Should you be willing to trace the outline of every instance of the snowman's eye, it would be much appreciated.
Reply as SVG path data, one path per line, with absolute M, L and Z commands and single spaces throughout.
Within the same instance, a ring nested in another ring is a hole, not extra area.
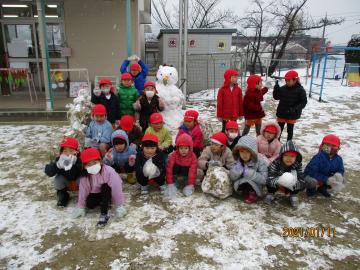
M 162 72 L 160 75 L 162 76 Z
M 170 73 L 170 77 L 172 74 L 173 73 Z

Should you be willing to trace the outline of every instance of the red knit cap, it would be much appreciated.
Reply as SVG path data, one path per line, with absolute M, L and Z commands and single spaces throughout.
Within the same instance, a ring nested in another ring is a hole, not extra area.
M 184 117 L 184 121 L 197 121 L 199 114 L 197 111 L 193 110 L 189 110 L 185 112 Z
M 255 89 L 258 82 L 262 81 L 262 78 L 260 76 L 256 75 L 250 75 L 247 80 L 247 85 L 248 89 Z
M 225 134 L 221 132 L 218 132 L 214 134 L 211 137 L 211 142 L 215 143 L 216 144 L 226 145 L 227 141 L 227 137 L 226 134 Z
M 99 81 L 99 86 L 107 84 L 105 85 L 108 85 L 112 86 L 112 84 L 111 80 L 105 78 L 100 80 Z
M 107 111 L 105 106 L 101 104 L 99 104 L 95 105 L 92 109 L 92 115 L 96 116 L 97 115 L 106 115 L 107 113 Z
M 141 68 L 139 64 L 138 63 L 134 63 L 130 65 L 130 71 L 140 71 Z
M 153 134 L 145 134 L 142 139 L 142 142 L 147 141 L 151 141 L 157 143 L 159 142 L 159 140 L 157 136 Z
M 60 148 L 68 147 L 75 150 L 78 150 L 79 146 L 79 143 L 77 139 L 70 137 L 66 137 L 68 138 L 64 138 L 60 145 Z
M 276 126 L 274 125 L 269 125 L 265 127 L 264 132 L 267 132 L 273 134 L 277 134 L 278 130 Z
M 285 151 L 283 155 L 291 156 L 295 157 L 299 154 L 295 151 L 286 151 L 286 153 Z
M 291 71 L 288 71 L 285 75 L 284 79 L 287 80 L 289 80 L 294 79 L 299 77 L 298 73 L 294 70 L 289 70 Z
M 132 77 L 130 73 L 123 73 L 121 76 L 121 80 L 132 80 Z
M 150 81 L 146 82 L 144 85 L 144 89 L 149 86 L 151 86 L 155 88 L 156 91 L 156 86 L 154 82 Z
M 234 129 L 239 130 L 239 129 L 238 125 L 236 121 L 228 121 L 226 124 L 225 128 L 226 130 L 230 129 Z
M 163 122 L 163 118 L 161 114 L 159 113 L 153 113 L 154 114 L 151 114 L 150 118 L 150 122 L 151 124 L 155 124 L 162 123 Z
M 121 117 L 120 121 L 120 125 L 121 129 L 125 131 L 129 131 L 133 130 L 134 125 L 134 121 L 135 121 L 133 116 L 129 115 L 125 115 Z
M 322 143 L 322 144 L 326 143 L 327 144 L 333 145 L 337 147 L 340 147 L 341 142 L 339 137 L 333 134 L 328 134 L 330 135 L 327 135 L 323 138 Z
M 99 150 L 95 148 L 88 148 L 81 152 L 80 157 L 83 164 L 86 164 L 92 161 L 96 160 L 100 160 L 101 158 L 101 156 Z

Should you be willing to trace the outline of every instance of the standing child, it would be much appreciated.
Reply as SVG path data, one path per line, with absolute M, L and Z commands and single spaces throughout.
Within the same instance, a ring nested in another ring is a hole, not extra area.
M 134 111 L 133 105 L 136 101 L 138 97 L 138 93 L 135 87 L 134 87 L 131 75 L 129 73 L 125 73 L 121 75 L 121 83 L 118 90 L 120 113 L 121 116 L 126 115 L 134 115 L 135 113 L 135 109 Z
M 119 127 L 127 133 L 129 141 L 130 147 L 134 148 L 136 150 L 138 149 L 141 143 L 141 140 L 143 135 L 141 129 L 135 124 L 135 120 L 133 116 L 128 115 L 124 115 L 123 117 L 122 115 L 120 122 Z
M 100 152 L 101 152 L 102 156 L 106 153 L 110 146 L 111 135 L 113 131 L 112 124 L 108 121 L 106 119 L 107 112 L 105 106 L 101 104 L 93 106 L 92 113 L 92 120 L 86 130 L 85 139 L 85 148 L 93 147 L 95 148 L 99 148 Z
M 69 193 L 67 192 L 70 181 L 78 180 L 82 170 L 82 164 L 79 156 L 78 155 L 79 145 L 78 141 L 74 138 L 68 137 L 63 140 L 60 145 L 60 156 L 56 158 L 55 162 L 46 165 L 45 170 L 46 175 L 50 177 L 54 176 L 54 185 L 57 195 L 57 206 L 66 207 L 70 198 Z
M 324 137 L 320 146 L 319 151 L 311 160 L 306 167 L 304 173 L 307 186 L 307 192 L 308 196 L 313 196 L 317 192 L 321 193 L 324 197 L 329 197 L 332 195 L 328 192 L 328 188 L 331 188 L 330 182 L 335 182 L 338 184 L 344 184 L 344 167 L 342 158 L 338 154 L 340 147 L 340 138 L 335 135 L 331 134 Z
M 184 117 L 184 121 L 182 125 L 180 126 L 179 131 L 176 137 L 176 141 L 180 135 L 184 134 L 188 134 L 191 136 L 193 143 L 193 152 L 195 153 L 196 157 L 199 157 L 204 147 L 203 142 L 203 135 L 200 124 L 198 122 L 198 117 L 199 113 L 197 111 L 193 110 L 187 110 L 185 113 Z
M 271 87 L 271 83 L 267 81 L 267 86 L 263 88 L 262 79 L 259 75 L 250 75 L 247 80 L 247 90 L 244 97 L 244 104 L 243 102 L 244 109 L 245 125 L 244 129 L 242 133 L 243 136 L 247 135 L 250 130 L 251 126 L 255 125 L 256 133 L 259 137 L 261 127 L 262 119 L 265 115 L 263 108 L 264 99 L 263 97 L 268 91 L 268 87 Z
M 120 70 L 121 73 L 126 73 L 130 62 L 134 62 L 130 65 L 130 73 L 132 77 L 132 79 L 135 83 L 135 87 L 137 90 L 139 95 L 142 95 L 147 74 L 148 74 L 148 68 L 146 64 L 137 56 L 136 55 L 132 55 L 126 60 L 122 63 Z
M 248 135 L 241 137 L 233 152 L 236 162 L 230 171 L 229 177 L 234 183 L 234 188 L 235 192 L 243 195 L 244 201 L 245 203 L 250 204 L 256 202 L 259 197 L 262 197 L 263 193 L 263 188 L 266 182 L 267 174 L 267 167 L 266 163 L 260 155 L 258 155 L 257 147 L 255 138 Z
M 200 181 L 202 181 L 207 172 L 207 171 L 210 166 L 215 166 L 224 167 L 229 170 L 233 165 L 235 161 L 234 160 L 231 150 L 226 146 L 227 140 L 227 136 L 221 132 L 213 134 L 210 140 L 210 146 L 206 147 L 200 156 L 198 160 L 198 165 L 197 176 Z
M 168 129 L 164 127 L 164 123 L 162 115 L 159 113 L 153 113 L 150 117 L 150 122 L 151 126 L 146 129 L 145 134 L 152 134 L 157 136 L 158 140 L 158 148 L 163 152 L 168 154 L 168 153 L 172 152 L 173 148 L 172 143 L 172 138 L 170 133 Z
M 227 136 L 227 146 L 232 152 L 233 149 L 236 145 L 241 137 L 239 127 L 236 121 L 228 121 L 226 124 L 225 128 L 225 132 Z
M 119 102 L 118 98 L 114 93 L 114 88 L 111 81 L 108 79 L 101 79 L 99 82 L 99 89 L 94 90 L 91 98 L 91 102 L 94 104 L 100 104 L 104 105 L 107 111 L 107 119 L 114 127 L 115 121 L 120 119 L 120 115 Z
M 154 83 L 152 82 L 146 82 L 144 86 L 145 88 L 143 93 L 134 104 L 134 109 L 139 112 L 140 116 L 139 122 L 142 129 L 144 131 L 148 128 L 149 124 L 150 115 L 154 113 L 159 112 L 164 110 L 164 103 L 161 98 L 157 95 L 156 87 Z
M 281 147 L 281 143 L 278 139 L 281 131 L 279 125 L 275 122 L 270 121 L 268 122 L 263 124 L 261 129 L 261 133 L 256 139 L 258 150 L 259 153 L 263 155 L 268 165 L 276 159 L 279 155 Z
M 278 123 L 280 127 L 282 132 L 286 122 L 287 126 L 287 134 L 288 132 L 287 140 L 292 140 L 293 136 L 294 125 L 301 116 L 302 111 L 307 104 L 307 100 L 306 93 L 304 89 L 300 83 L 298 73 L 293 70 L 289 70 L 285 75 L 286 85 L 280 87 L 277 80 L 274 87 L 273 96 L 274 99 L 279 101 L 276 114 Z
M 217 116 L 220 121 L 222 121 L 222 133 L 225 129 L 226 122 L 230 120 L 235 121 L 240 118 L 244 115 L 243 110 L 243 102 L 242 91 L 237 82 L 238 80 L 238 72 L 233 69 L 227 69 L 224 74 L 224 82 L 218 92 L 217 99 Z
M 115 208 L 117 218 L 125 217 L 126 211 L 124 207 L 124 197 L 122 189 L 122 181 L 120 177 L 113 168 L 102 163 L 100 152 L 95 148 L 89 148 L 81 152 L 81 159 L 85 169 L 86 170 L 80 180 L 78 203 L 76 208 L 73 214 L 73 218 L 77 218 L 86 215 L 86 208 L 92 209 L 100 205 L 100 217 L 97 226 L 102 227 L 106 225 L 109 219 L 108 210 L 112 201 Z
M 182 134 L 177 138 L 176 143 L 176 150 L 170 154 L 167 165 L 166 170 L 166 176 L 167 188 L 169 192 L 168 196 L 172 197 L 176 192 L 176 188 L 183 188 L 183 194 L 186 196 L 191 196 L 194 191 L 194 186 L 196 181 L 197 167 L 197 159 L 195 154 L 193 151 L 193 142 L 191 137 L 187 134 Z
M 273 161 L 270 165 L 268 169 L 268 174 L 267 185 L 268 193 L 265 199 L 266 204 L 270 204 L 273 202 L 275 193 L 278 189 L 290 194 L 290 203 L 293 208 L 297 208 L 299 203 L 297 195 L 304 187 L 304 180 L 302 168 L 302 156 L 297 147 L 292 141 L 287 141 L 281 148 L 279 157 Z
M 136 178 L 138 182 L 141 186 L 141 194 L 146 195 L 149 193 L 149 181 L 154 180 L 159 186 L 161 191 L 163 192 L 166 190 L 165 179 L 165 156 L 163 152 L 159 150 L 158 145 L 159 140 L 156 135 L 152 134 L 145 134 L 142 140 L 142 149 L 137 153 L 135 165 L 136 171 Z

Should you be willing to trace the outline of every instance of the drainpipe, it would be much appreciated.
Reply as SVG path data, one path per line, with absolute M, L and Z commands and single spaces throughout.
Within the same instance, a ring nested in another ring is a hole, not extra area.
M 45 88 L 46 104 L 46 111 L 54 111 L 54 101 L 52 89 L 51 87 L 50 68 L 49 58 L 48 45 L 46 34 L 46 26 L 44 10 L 45 10 L 45 5 L 44 0 L 36 0 L 38 16 L 39 34 L 39 38 L 41 53 L 41 57 L 43 65 L 44 84 Z
M 131 18 L 131 0 L 126 0 L 126 22 L 127 40 L 127 52 L 128 56 L 131 56 L 132 54 L 132 41 Z

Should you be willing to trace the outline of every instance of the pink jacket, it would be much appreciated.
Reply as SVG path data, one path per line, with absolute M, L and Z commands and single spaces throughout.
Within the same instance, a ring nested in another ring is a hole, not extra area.
M 281 130 L 278 124 L 275 122 L 270 121 L 263 124 L 261 130 L 261 135 L 258 136 L 256 140 L 257 141 L 258 153 L 262 154 L 267 162 L 268 165 L 278 157 L 280 152 L 281 147 L 281 143 L 278 139 L 280 135 Z M 264 133 L 264 129 L 270 125 L 275 125 L 278 131 L 274 140 L 270 143 L 267 141 L 263 135 Z
M 101 189 L 101 185 L 105 183 L 109 185 L 111 189 L 112 193 L 112 201 L 115 206 L 119 206 L 124 204 L 124 197 L 122 189 L 122 181 L 120 177 L 112 167 L 106 165 L 102 165 L 102 168 L 99 174 L 94 175 L 90 175 L 84 176 L 80 178 L 79 193 L 77 206 L 80 208 L 86 208 L 86 199 L 90 193 L 100 193 Z
M 190 135 L 193 141 L 193 148 L 197 148 L 201 150 L 203 150 L 204 147 L 203 142 L 203 134 L 201 129 L 200 124 L 196 124 L 192 130 L 189 130 L 183 125 L 180 127 L 177 135 L 175 141 L 176 143 L 176 141 L 180 135 L 185 134 L 186 134 Z

